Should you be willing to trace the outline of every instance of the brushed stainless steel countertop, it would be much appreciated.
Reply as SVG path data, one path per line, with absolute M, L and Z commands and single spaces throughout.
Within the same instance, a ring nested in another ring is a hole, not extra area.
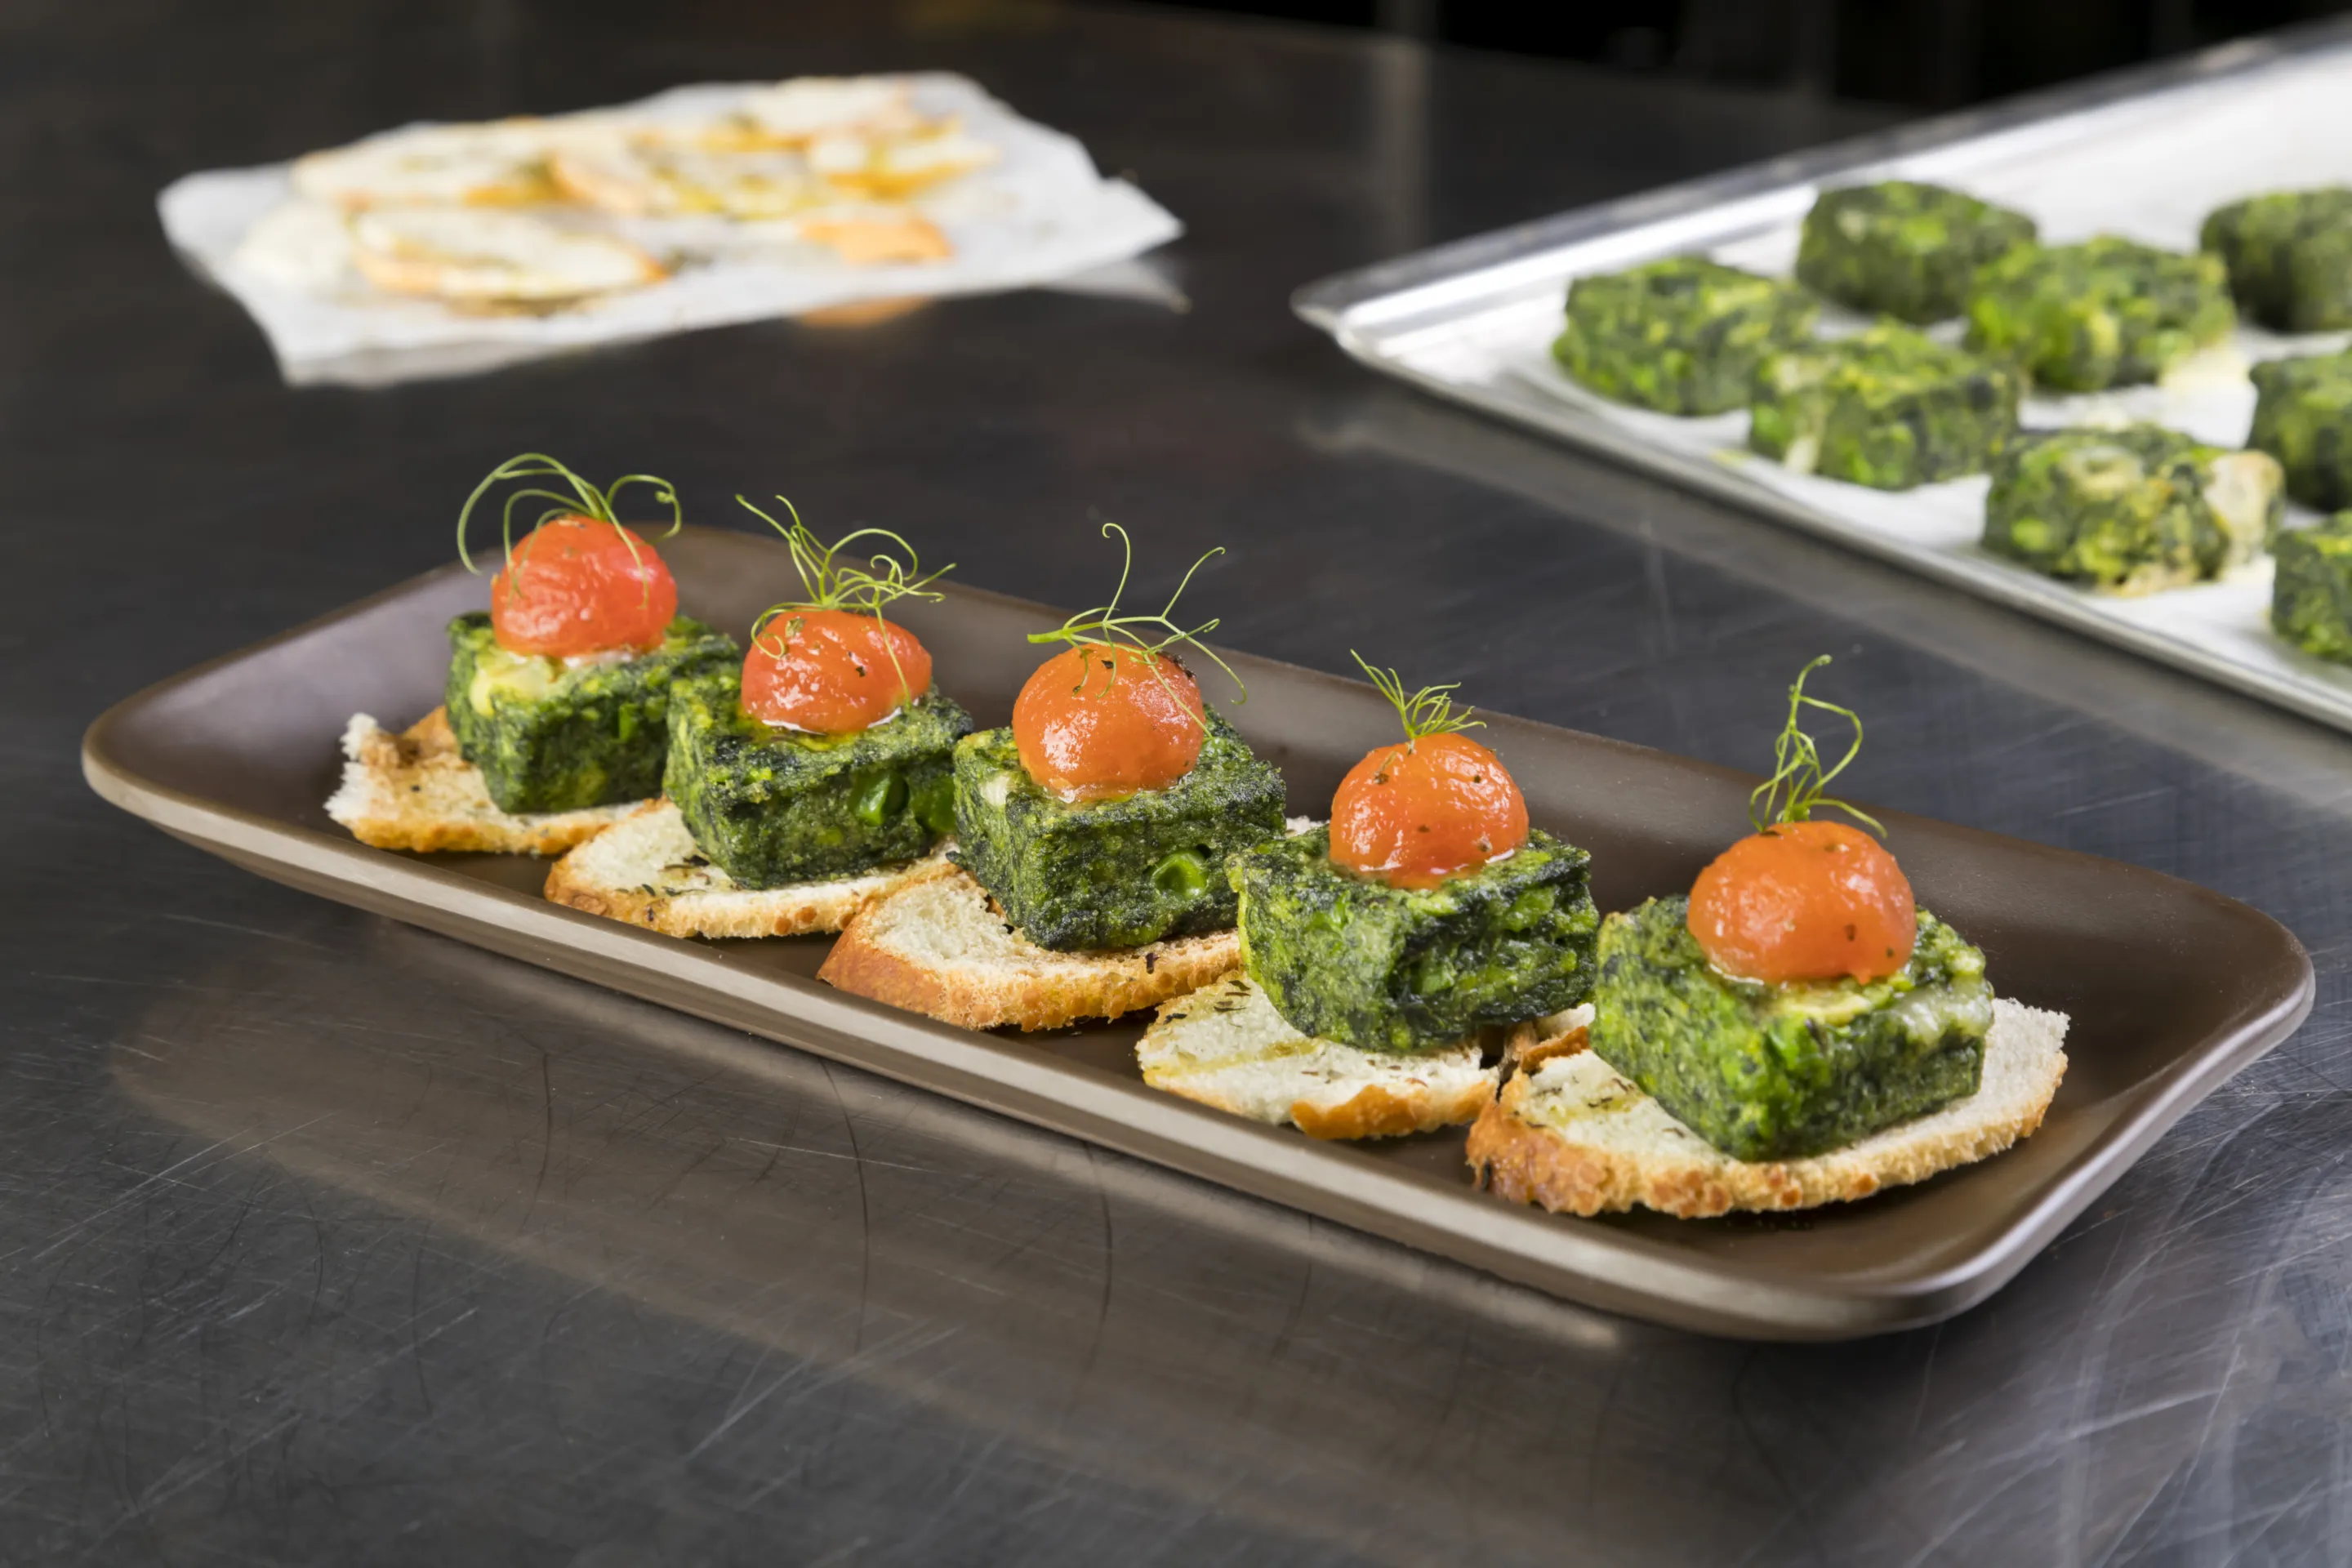
M 2305 1563 L 2352 1555 L 2352 1086 L 2346 1004 L 2352 740 L 1376 382 L 1288 313 L 1295 285 L 1387 254 L 1870 128 L 1878 115 L 1278 27 L 996 0 L 868 6 L 180 4 L 20 7 L 0 24 L 0 442 L 7 481 L 5 994 L 5 1142 L 0 1142 L 0 1559 L 110 1562 L 860 1563 Z M 2320 968 L 2321 1004 L 2303 1031 L 2205 1103 L 2004 1293 L 1939 1330 L 1837 1347 L 1749 1347 L 1577 1310 L 1423 1256 L 278 888 L 166 839 L 87 793 L 73 762 L 80 727 L 131 689 L 445 561 L 456 503 L 491 463 L 525 447 L 676 478 L 698 521 L 725 521 L 733 492 L 787 491 L 818 527 L 892 526 L 982 586 L 1092 603 L 1109 566 L 1092 518 L 1136 531 L 1149 590 L 1213 542 L 1233 548 L 1192 591 L 1232 645 L 1335 670 L 1353 648 L 1488 706 L 1746 767 L 1764 760 L 1790 675 L 1816 652 L 1837 656 L 1821 686 L 1871 721 L 1853 792 L 1867 800 L 2158 867 L 2256 904 L 2297 931 Z M 153 191 L 189 169 L 272 160 L 406 120 L 575 108 L 692 79 L 920 67 L 961 69 L 1134 177 L 1191 225 L 1136 299 L 1040 292 L 937 304 L 864 325 L 772 322 L 388 391 L 287 390 L 242 312 L 176 264 L 155 229 Z

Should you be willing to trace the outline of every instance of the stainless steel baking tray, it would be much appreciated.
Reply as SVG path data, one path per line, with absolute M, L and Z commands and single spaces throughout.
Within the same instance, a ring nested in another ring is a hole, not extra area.
M 1508 1205 L 1471 1186 L 1459 1131 L 1365 1145 L 1328 1144 L 1198 1107 L 1145 1088 L 1134 1063 L 1135 1023 L 1023 1037 L 967 1031 L 837 993 L 814 980 L 826 939 L 686 942 L 558 907 L 539 897 L 547 864 L 521 857 L 394 854 L 357 845 L 320 808 L 338 775 L 337 739 L 354 710 L 404 724 L 436 703 L 446 672 L 447 618 L 486 602 L 485 584 L 451 567 L 151 689 L 101 716 L 84 741 L 84 772 L 100 795 L 179 837 L 274 879 L 1104 1145 L 1582 1302 L 1716 1332 L 1774 1338 L 1846 1338 L 1933 1321 L 1977 1302 L 2006 1282 L 2169 1125 L 2231 1072 L 2287 1035 L 2312 1005 L 2312 968 L 2291 934 L 2247 906 L 2146 869 L 1889 813 L 1890 839 L 1924 900 L 1982 945 L 2003 994 L 2073 1015 L 2069 1075 L 2042 1131 L 2005 1155 L 1917 1186 L 1805 1215 L 1684 1222 L 1647 1214 L 1583 1221 Z M 1680 889 L 1746 821 L 1748 776 L 1602 739 L 1490 714 L 1486 732 L 1525 788 L 1533 822 L 1592 851 L 1596 896 L 1606 909 Z M 1251 697 L 1231 715 L 1251 744 L 1284 768 L 1295 809 L 1319 810 L 1349 764 L 1393 734 L 1394 713 L 1369 686 L 1233 654 Z M 1060 621 L 1057 611 L 953 588 L 940 605 L 907 605 L 901 616 L 932 649 L 940 683 L 983 723 L 1001 723 L 1037 656 L 1023 634 Z M 775 542 L 691 529 L 664 547 L 687 609 L 719 625 L 743 626 L 793 579 Z
M 2111 232 L 2191 249 L 2202 215 L 2226 199 L 2267 189 L 2352 180 L 2352 28 L 2334 25 L 1791 157 L 1484 236 L 1318 282 L 1295 296 L 1296 310 L 1363 363 L 1425 389 L 2335 725 L 2352 730 L 2352 669 L 2304 656 L 2269 633 L 2267 560 L 2218 583 L 2131 599 L 2063 585 L 1979 548 L 1984 478 L 1892 495 L 1786 471 L 1744 450 L 1745 414 L 1683 420 L 1612 405 L 1572 384 L 1548 355 L 1569 279 L 1669 254 L 1700 252 L 1762 270 L 1785 272 L 1793 261 L 1797 224 L 1822 186 L 1902 176 L 1954 184 L 2032 213 L 2053 240 Z M 2158 386 L 2028 401 L 2026 423 L 2038 426 L 2155 418 L 2228 446 L 2243 442 L 2252 406 L 2248 361 L 2343 344 L 2345 333 L 2289 339 L 2248 327 Z

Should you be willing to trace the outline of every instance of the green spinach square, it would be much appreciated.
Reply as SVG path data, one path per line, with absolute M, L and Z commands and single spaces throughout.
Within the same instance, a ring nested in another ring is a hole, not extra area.
M 1589 889 L 1589 854 L 1536 829 L 1519 850 L 1430 889 L 1406 889 L 1357 875 L 1331 862 L 1328 828 L 1319 828 L 1241 854 L 1231 867 L 1246 968 L 1287 1023 L 1310 1037 L 1377 1050 L 1425 1050 L 1454 1046 L 1485 1026 L 1511 1024 L 1578 1005 L 1592 988 L 1598 915 Z
M 1982 471 L 2015 427 L 2022 380 L 2012 368 L 1940 343 L 1908 327 L 1886 321 L 1854 336 L 1787 351 L 1768 359 L 1759 373 L 1751 410 L 1749 446 L 1791 469 L 1883 489 L 1902 489 Z
M 1942 186 L 1906 181 L 1888 182 L 1822 192 L 1802 222 L 1795 275 L 1807 288 L 1853 309 L 1922 325 L 1959 315 L 1976 268 L 2037 237 L 2032 218 Z
M 510 653 L 499 647 L 487 613 L 459 616 L 448 626 L 453 654 L 444 703 L 462 755 L 480 771 L 491 798 L 502 811 L 518 814 L 562 812 L 653 797 L 661 793 L 667 739 L 667 709 L 677 681 L 740 658 L 733 640 L 684 616 L 672 619 L 660 649 L 633 658 L 574 660 Z
M 2339 512 L 2311 527 L 2282 532 L 2274 545 L 2275 563 L 2271 623 L 2278 636 L 2307 652 L 2336 662 L 2352 663 L 2352 512 Z
M 1572 378 L 1605 396 L 1670 414 L 1702 415 L 1724 412 L 1745 404 L 1756 370 L 1766 355 L 1804 341 L 1818 316 L 1818 303 L 1801 288 L 1698 258 L 1672 258 L 1613 274 L 1578 278 L 1568 294 L 1566 326 L 1554 343 L 1553 355 Z
M 954 758 L 955 858 L 994 897 L 1006 921 L 1033 942 L 1055 952 L 1123 948 L 1228 928 L 1234 922 L 1235 900 L 1223 873 L 1228 856 L 1284 832 L 1285 785 L 1278 771 L 1255 755 L 1226 721 L 1212 710 L 1195 766 L 1171 785 L 1111 800 L 1066 802 L 1039 786 L 1023 765 L 1010 729 L 975 733 L 958 745 Z
M 1687 928 L 1687 899 L 1675 896 L 1608 918 L 1600 934 L 1591 1048 L 1706 1142 L 1734 1159 L 1759 1161 L 1801 1157 L 1832 1150 L 1977 1091 L 1993 1009 L 1982 954 L 1932 915 L 1920 910 L 1915 952 L 1897 973 L 1868 984 L 1849 980 L 1776 985 L 1732 978 L 1714 969 Z
M 2273 360 L 2256 363 L 2251 373 L 2257 397 L 2248 445 L 2274 458 L 2284 467 L 2288 495 L 2320 510 L 2333 511 L 2352 505 L 2352 352 Z
M 2223 264 L 2215 255 L 2171 252 L 2105 235 L 2076 246 L 2020 247 L 1981 267 L 1974 277 L 1967 307 L 1967 348 L 2017 362 L 2044 385 L 2065 391 L 2093 391 L 2156 380 L 2179 360 L 2226 337 L 2236 321 Z
M 742 711 L 739 664 L 682 682 L 671 704 L 666 787 L 699 849 L 741 888 L 770 889 L 857 873 L 925 856 L 952 826 L 951 754 L 958 740 L 971 731 L 971 720 L 958 704 L 933 689 L 885 722 L 847 736 L 823 736 L 772 727 Z
M 2210 214 L 2200 229 L 2200 248 L 2219 255 L 2227 268 L 2231 291 L 2242 312 L 2265 325 L 2285 331 L 2315 331 L 2352 327 L 2352 189 L 2338 187 L 2269 193 L 2229 204 Z
M 1996 460 L 1986 505 L 1983 545 L 2050 575 L 2129 595 L 2174 587 L 2209 578 L 2258 553 L 2279 525 L 2284 504 L 2279 465 L 2263 453 L 2213 448 L 2169 429 L 2144 425 L 2116 430 L 2076 429 L 2021 434 Z

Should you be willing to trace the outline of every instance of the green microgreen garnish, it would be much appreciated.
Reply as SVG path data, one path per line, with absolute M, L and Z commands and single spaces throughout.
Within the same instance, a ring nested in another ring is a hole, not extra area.
M 1883 837 L 1885 830 L 1876 820 L 1846 802 L 1826 795 L 1825 789 L 1856 757 L 1863 742 L 1863 724 L 1854 710 L 1806 694 L 1803 685 L 1812 671 L 1833 661 L 1825 654 L 1806 665 L 1790 689 L 1790 712 L 1775 747 L 1776 772 L 1751 794 L 1750 823 L 1759 834 L 1779 824 L 1806 822 L 1814 810 L 1826 807 L 1842 811 Z M 1854 731 L 1851 743 L 1836 764 L 1824 769 L 1815 741 L 1800 727 L 1802 710 L 1809 707 L 1837 715 L 1851 723 Z
M 1401 676 L 1393 668 L 1382 670 L 1371 666 L 1351 648 L 1350 654 L 1373 684 L 1396 710 L 1407 735 L 1407 748 L 1410 752 L 1421 738 L 1486 726 L 1471 708 L 1454 709 L 1450 694 L 1458 689 L 1458 682 L 1423 688 L 1408 696 L 1402 686 Z
M 571 493 L 530 486 L 509 494 L 503 510 L 502 532 L 506 563 L 511 567 L 515 550 L 514 514 L 518 504 L 532 498 L 554 503 L 532 523 L 532 530 L 558 518 L 579 515 L 613 524 L 635 563 L 642 564 L 635 538 L 619 521 L 614 509 L 617 498 L 630 484 L 648 486 L 656 491 L 656 503 L 668 506 L 673 515 L 669 528 L 659 537 L 668 538 L 682 528 L 682 512 L 674 486 L 657 477 L 641 474 L 625 475 L 600 489 L 567 466 L 544 454 L 526 453 L 502 462 L 478 485 L 461 510 L 457 530 L 459 556 L 467 572 L 479 573 L 468 551 L 467 533 L 471 512 L 485 494 L 497 485 L 512 480 L 555 479 L 569 485 Z M 519 591 L 518 574 L 509 577 L 509 594 Z M 650 578 L 644 584 L 644 593 L 650 595 Z
M 1063 642 L 1076 648 L 1097 645 L 1129 649 L 1145 658 L 1155 679 L 1173 695 L 1173 689 L 1160 669 L 1158 658 L 1177 644 L 1188 644 L 1223 671 L 1241 693 L 1238 700 L 1246 702 L 1246 688 L 1235 672 L 1214 652 L 1197 639 L 1221 625 L 1216 617 L 1187 629 L 1171 618 L 1174 606 L 1198 571 L 1211 559 L 1224 552 L 1223 546 L 1211 548 L 1192 564 L 1160 612 L 1153 615 L 1120 615 L 1118 609 L 1131 571 L 1132 542 L 1125 528 L 1113 521 L 1105 521 L 1101 531 L 1104 537 L 1117 536 L 1123 548 L 1122 572 L 1108 604 L 1078 612 L 1055 630 L 1027 636 L 1031 644 Z M 1107 693 L 1117 679 L 1120 660 L 1112 658 L 1103 690 Z M 1087 678 L 1084 666 L 1073 694 L 1082 693 Z M 1152 627 L 1167 634 L 1155 639 L 1145 633 Z
M 803 597 L 771 605 L 755 619 L 751 633 L 756 647 L 762 630 L 774 619 L 799 611 L 835 610 L 871 616 L 880 627 L 885 606 L 906 597 L 937 602 L 945 596 L 927 586 L 954 568 L 952 563 L 927 574 L 921 573 L 916 551 L 901 535 L 881 527 L 860 527 L 828 545 L 804 524 L 788 497 L 775 497 L 792 519 L 787 526 L 739 494 L 736 500 L 783 536 L 803 589 Z M 887 550 L 875 550 L 861 567 L 836 559 L 852 542 L 869 538 L 886 542 L 904 557 Z M 780 641 L 769 649 L 773 657 L 782 658 L 801 623 L 788 619 Z M 890 638 L 882 644 L 903 684 L 905 679 Z

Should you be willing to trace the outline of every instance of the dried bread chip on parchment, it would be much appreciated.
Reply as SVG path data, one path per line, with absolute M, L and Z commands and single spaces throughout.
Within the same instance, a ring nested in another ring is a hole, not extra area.
M 742 90 L 715 113 L 662 122 L 654 133 L 719 150 L 801 149 L 825 135 L 854 135 L 875 139 L 917 136 L 928 132 L 938 121 L 916 105 L 913 81 L 905 77 L 870 75 L 856 77 L 800 77 Z
M 553 304 L 641 287 L 667 276 L 661 264 L 637 247 L 608 235 L 569 229 L 524 213 L 461 207 L 404 207 L 364 211 L 352 219 L 352 263 L 370 283 L 393 293 L 435 297 L 459 306 Z
M 782 217 L 833 200 L 834 192 L 814 173 L 805 156 L 793 149 L 721 153 L 690 146 L 667 146 L 641 138 L 617 135 L 577 142 L 554 153 L 549 165 L 558 185 L 572 199 L 622 216 L 669 217 L 700 216 L 754 221 Z
M 288 174 L 296 193 L 305 198 L 350 210 L 407 205 L 526 205 L 559 198 L 546 165 L 551 153 L 565 137 L 578 133 L 579 122 L 518 118 L 481 123 L 428 123 L 405 127 L 296 159 Z

